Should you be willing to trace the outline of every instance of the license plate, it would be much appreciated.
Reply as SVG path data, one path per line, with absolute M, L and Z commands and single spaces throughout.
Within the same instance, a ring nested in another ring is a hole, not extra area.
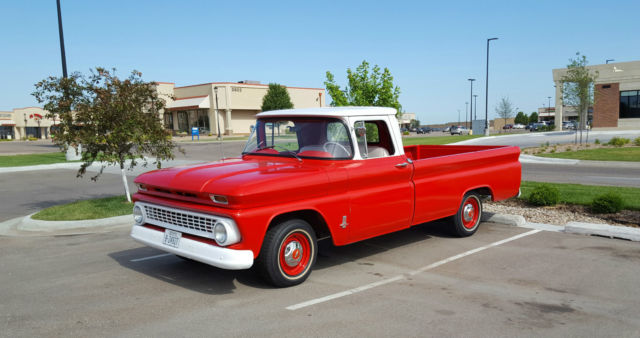
M 178 248 L 182 233 L 180 232 L 168 229 L 165 229 L 164 237 L 163 240 L 163 244 L 176 248 Z

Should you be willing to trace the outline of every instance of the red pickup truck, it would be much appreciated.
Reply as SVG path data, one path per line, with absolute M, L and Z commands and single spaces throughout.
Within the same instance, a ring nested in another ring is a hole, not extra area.
M 277 286 L 289 286 L 301 283 L 308 277 L 316 260 L 318 240 L 328 238 L 336 245 L 344 245 L 446 217 L 451 217 L 453 231 L 460 236 L 473 235 L 480 224 L 483 199 L 502 200 L 518 195 L 521 177 L 519 148 L 510 146 L 403 146 L 395 110 L 391 108 L 357 107 L 283 110 L 259 113 L 255 127 L 240 157 L 196 165 L 155 170 L 138 176 L 135 181 L 138 187 L 133 213 L 135 223 L 130 234 L 135 240 L 158 249 L 224 269 L 248 269 L 254 265 L 267 281 Z

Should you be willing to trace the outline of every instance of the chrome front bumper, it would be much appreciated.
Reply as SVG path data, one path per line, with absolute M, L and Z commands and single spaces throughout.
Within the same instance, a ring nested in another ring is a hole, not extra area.
M 182 237 L 177 248 L 171 247 L 163 244 L 164 233 L 160 231 L 147 228 L 143 226 L 134 225 L 130 234 L 133 239 L 139 242 L 154 248 L 198 261 L 206 264 L 225 269 L 234 270 L 249 269 L 253 264 L 253 252 L 250 250 L 234 250 L 204 243 L 187 238 Z

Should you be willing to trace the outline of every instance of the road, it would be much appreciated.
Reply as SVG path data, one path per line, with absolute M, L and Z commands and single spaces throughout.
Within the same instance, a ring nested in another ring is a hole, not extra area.
M 637 314 L 640 293 L 634 291 L 640 283 L 637 267 L 640 262 L 638 243 L 550 232 L 532 232 L 528 229 L 485 223 L 474 236 L 463 239 L 449 237 L 445 223 L 430 223 L 403 231 L 343 247 L 335 247 L 326 241 L 321 244 L 316 268 L 304 285 L 277 290 L 265 284 L 251 271 L 227 271 L 180 259 L 134 242 L 128 236 L 128 227 L 109 232 L 86 235 L 15 238 L 0 236 L 0 256 L 2 260 L 0 303 L 0 337 L 61 336 L 69 337 L 106 336 L 328 336 L 580 336 L 637 337 L 640 333 L 640 318 Z
M 538 147 L 548 142 L 550 144 L 562 144 L 573 143 L 576 138 L 576 131 L 561 131 L 563 132 L 525 133 L 521 133 L 489 137 L 477 138 L 463 141 L 456 144 L 481 145 L 509 145 L 518 146 L 522 148 Z M 589 131 L 589 142 L 593 143 L 597 139 L 604 143 L 608 142 L 612 137 L 623 137 L 632 140 L 640 136 L 640 130 L 622 130 L 618 131 Z M 583 141 L 586 141 L 587 133 L 583 131 Z
M 640 162 L 636 165 L 624 165 L 620 163 L 610 162 L 582 163 L 578 164 L 552 164 L 530 163 L 522 163 L 522 180 L 533 181 L 560 183 L 572 183 L 590 185 L 602 185 L 640 188 Z
M 0 196 L 0 221 L 26 215 L 50 206 L 83 199 L 118 195 L 123 193 L 119 168 L 112 167 L 106 169 L 104 174 L 95 183 L 89 179 L 99 168 L 92 168 L 85 178 L 75 178 L 75 169 L 62 169 L 13 173 L 0 173 L 0 185 L 2 189 Z M 640 187 L 640 166 L 626 166 L 615 163 L 597 163 L 574 165 L 523 163 L 523 180 L 548 182 Z M 178 165 L 217 160 L 221 158 L 239 156 L 244 146 L 245 141 L 227 141 L 223 143 L 217 142 L 179 143 L 186 153 L 177 153 L 175 161 L 164 162 L 164 166 Z M 34 142 L 0 142 L 0 153 L 56 151 L 56 148 L 44 141 Z M 516 138 L 512 136 L 502 136 L 489 139 L 482 138 L 469 141 L 483 140 L 487 143 L 530 138 L 537 139 L 539 134 L 523 134 Z M 130 188 L 134 191 L 133 178 L 143 172 L 153 169 L 152 167 L 140 167 L 128 172 Z

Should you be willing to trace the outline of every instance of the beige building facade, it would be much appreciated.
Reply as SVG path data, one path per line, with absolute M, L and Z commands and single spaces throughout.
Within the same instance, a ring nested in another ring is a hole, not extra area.
M 640 129 L 640 60 L 630 62 L 621 62 L 588 66 L 586 67 L 593 72 L 597 72 L 597 77 L 595 81 L 594 102 L 592 114 L 593 120 L 592 124 L 593 128 L 630 129 Z M 556 95 L 554 115 L 554 121 L 567 121 L 571 113 L 567 114 L 567 110 L 573 108 L 564 105 L 562 91 L 563 85 L 562 78 L 566 75 L 567 69 L 552 69 L 553 80 L 556 88 Z M 556 130 L 562 128 L 562 123 L 555 122 Z
M 37 107 L 27 107 L 23 108 L 17 108 L 10 111 L 0 111 L 0 139 L 23 139 L 27 138 L 46 139 L 51 138 L 51 128 L 57 121 L 46 118 L 47 111 Z
M 252 81 L 234 82 L 216 82 L 176 87 L 174 83 L 166 82 L 158 82 L 157 88 L 158 94 L 166 100 L 166 109 L 160 113 L 166 129 L 171 130 L 175 133 L 190 133 L 191 128 L 198 127 L 201 134 L 222 135 L 249 134 L 256 118 L 256 114 L 261 112 L 262 100 L 268 89 L 268 85 Z M 325 90 L 320 88 L 286 87 L 295 108 L 325 107 Z

